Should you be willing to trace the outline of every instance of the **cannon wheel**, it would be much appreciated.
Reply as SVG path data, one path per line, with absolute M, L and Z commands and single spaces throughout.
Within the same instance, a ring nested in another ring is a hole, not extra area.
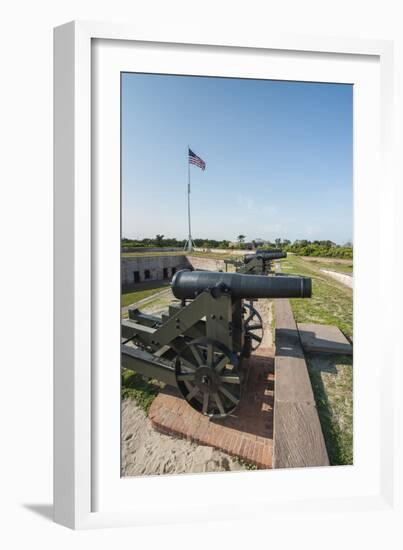
M 201 338 L 190 341 L 177 357 L 175 368 L 177 385 L 182 395 L 194 409 L 211 418 L 223 418 L 232 413 L 239 403 L 241 394 L 241 381 L 238 369 L 239 363 L 236 355 L 222 344 L 209 338 Z
M 251 343 L 251 348 L 254 352 L 260 345 L 263 339 L 264 332 L 263 325 L 263 321 L 261 316 L 251 303 L 244 303 L 245 313 L 246 317 L 244 323 L 245 330 L 245 334 L 250 337 Z

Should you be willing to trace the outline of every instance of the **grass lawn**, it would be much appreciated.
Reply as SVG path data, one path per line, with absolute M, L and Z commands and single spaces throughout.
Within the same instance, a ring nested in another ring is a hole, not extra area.
M 353 460 L 353 360 L 350 356 L 309 354 L 306 358 L 310 377 L 331 465 L 352 464 Z M 320 271 L 320 262 L 307 261 L 297 256 L 290 255 L 281 262 L 283 272 L 308 276 L 312 278 L 312 299 L 294 299 L 290 300 L 294 315 L 297 322 L 305 322 L 336 325 L 348 336 L 353 336 L 353 309 L 352 290 L 328 277 Z
M 127 291 L 122 293 L 121 299 L 121 303 L 122 307 L 124 307 L 137 302 L 143 299 L 151 296 L 157 293 L 166 288 L 168 288 L 167 285 L 164 285 L 159 287 L 151 289 L 147 289 L 132 291 Z
M 146 382 L 142 376 L 126 369 L 122 369 L 121 382 L 121 393 L 122 399 L 128 398 L 134 400 L 145 412 L 147 415 L 152 402 L 160 390 L 163 385 L 159 382 L 155 380 L 151 380 Z
M 352 337 L 353 333 L 353 301 L 352 290 L 340 283 L 330 278 L 320 271 L 320 266 L 313 262 L 304 260 L 301 257 L 289 255 L 286 259 L 281 261 L 281 265 L 283 273 L 293 273 L 310 277 L 312 278 L 312 298 L 308 299 L 294 299 L 290 300 L 296 321 L 299 322 L 336 325 L 347 337 Z
M 146 257 L 155 256 L 178 256 L 185 255 L 185 252 L 181 251 L 174 252 L 170 251 L 164 252 L 144 252 L 138 251 L 140 252 L 122 252 L 121 255 L 122 258 L 139 257 L 143 257 L 148 256 Z
M 221 260 L 228 259 L 238 259 L 238 260 L 243 258 L 243 255 L 235 255 L 231 252 L 230 251 L 221 253 L 207 252 L 197 252 L 193 251 L 195 252 L 188 253 L 185 255 L 204 258 L 211 259 Z M 248 253 L 247 249 L 244 254 Z
M 347 465 L 353 463 L 353 360 L 351 356 L 309 354 L 306 358 L 310 378 L 330 461 L 331 465 Z
M 194 251 L 190 253 L 179 251 L 177 252 L 125 252 L 120 254 L 122 258 L 144 257 L 157 256 L 185 256 L 185 255 L 197 257 L 203 257 L 207 259 L 239 259 L 243 257 L 242 255 L 234 255 L 231 251 L 220 253 L 208 252 L 204 252 Z M 251 251 L 245 250 L 245 254 Z

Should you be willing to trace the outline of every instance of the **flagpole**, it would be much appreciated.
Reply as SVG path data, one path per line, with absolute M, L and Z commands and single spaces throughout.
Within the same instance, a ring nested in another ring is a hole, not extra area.
M 187 153 L 188 175 L 188 228 L 189 232 L 188 236 L 188 240 L 185 244 L 185 250 L 191 251 L 193 246 L 192 238 L 191 233 L 191 223 L 190 202 L 190 172 L 189 151 L 189 144 L 187 147 Z

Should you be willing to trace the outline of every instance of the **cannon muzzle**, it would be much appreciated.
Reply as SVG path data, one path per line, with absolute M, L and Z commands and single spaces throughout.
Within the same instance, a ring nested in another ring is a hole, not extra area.
M 235 273 L 181 270 L 177 272 L 174 276 L 171 283 L 172 292 L 177 299 L 193 299 L 199 294 L 205 290 L 214 290 L 218 294 L 227 293 L 237 299 L 280 298 L 311 298 L 312 290 L 311 278 L 294 276 L 283 276 L 269 277 L 258 275 L 250 275 Z

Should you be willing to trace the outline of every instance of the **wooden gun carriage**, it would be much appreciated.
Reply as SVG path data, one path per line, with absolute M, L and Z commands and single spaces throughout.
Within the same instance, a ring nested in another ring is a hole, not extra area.
M 216 418 L 227 416 L 234 411 L 240 401 L 244 377 L 240 363 L 261 343 L 263 336 L 263 322 L 252 301 L 260 298 L 311 297 L 311 279 L 302 277 L 270 277 L 254 276 L 232 273 L 193 271 L 184 270 L 176 273 L 171 283 L 172 293 L 178 301 L 171 304 L 167 313 L 159 317 L 145 314 L 135 308 L 129 308 L 129 319 L 122 320 L 121 362 L 123 367 L 138 373 L 145 377 L 159 380 L 166 384 L 177 387 L 182 395 L 193 408 L 205 415 Z

